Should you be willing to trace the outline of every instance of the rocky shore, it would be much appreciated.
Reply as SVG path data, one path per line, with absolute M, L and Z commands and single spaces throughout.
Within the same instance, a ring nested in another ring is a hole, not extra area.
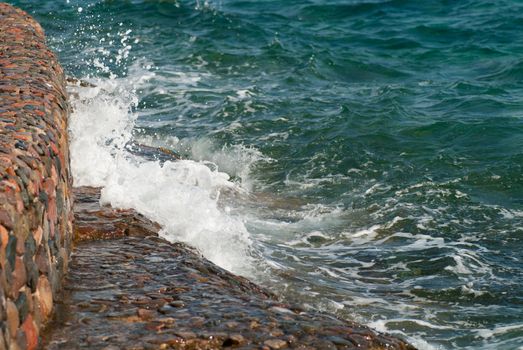
M 299 306 L 280 303 L 275 295 L 243 278 L 233 275 L 209 262 L 196 251 L 183 244 L 168 242 L 158 237 L 159 226 L 131 210 L 119 210 L 99 205 L 99 188 L 72 188 L 67 135 L 68 106 L 64 74 L 54 54 L 46 47 L 44 34 L 39 24 L 24 12 L 9 5 L 0 3 L 0 167 L 2 174 L 0 185 L 0 322 L 0 349 L 167 349 L 216 349 L 225 348 L 262 349 L 415 349 L 404 341 L 351 322 L 340 320 L 330 315 L 302 310 Z

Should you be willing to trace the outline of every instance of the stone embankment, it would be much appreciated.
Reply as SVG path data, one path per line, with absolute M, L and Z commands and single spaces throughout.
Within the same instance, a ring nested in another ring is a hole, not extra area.
M 280 303 L 273 294 L 240 277 L 235 276 L 205 260 L 199 253 L 182 244 L 172 244 L 158 237 L 159 226 L 131 210 L 117 210 L 99 205 L 99 189 L 84 188 L 72 189 L 67 137 L 68 108 L 64 74 L 54 54 L 47 49 L 42 28 L 23 11 L 0 2 L 0 166 L 2 178 L 0 184 L 0 349 L 124 349 L 216 349 L 225 348 L 262 349 L 414 349 L 401 340 L 326 314 L 305 311 L 296 306 Z M 75 197 L 73 231 L 72 197 Z M 75 245 L 71 261 L 72 243 L 74 236 Z
M 39 24 L 25 13 L 6 4 L 0 4 L 0 169 L 2 177 L 0 183 L 0 313 L 2 324 L 0 331 L 0 349 L 36 348 L 40 329 L 51 314 L 67 267 L 72 238 L 72 204 L 70 192 L 72 183 L 69 165 L 67 122 L 69 111 L 64 83 L 64 75 L 55 55 L 46 47 L 43 31 Z

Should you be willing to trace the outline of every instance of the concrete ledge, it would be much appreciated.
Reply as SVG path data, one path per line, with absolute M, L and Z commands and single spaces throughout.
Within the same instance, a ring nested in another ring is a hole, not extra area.
M 0 349 L 35 349 L 38 345 L 39 331 L 53 311 L 53 301 L 61 288 L 61 281 L 67 268 L 72 238 L 72 205 L 71 194 L 72 180 L 69 165 L 67 126 L 69 111 L 63 71 L 55 55 L 47 48 L 42 27 L 26 13 L 7 4 L 0 3 L 0 237 L 1 241 L 0 256 Z

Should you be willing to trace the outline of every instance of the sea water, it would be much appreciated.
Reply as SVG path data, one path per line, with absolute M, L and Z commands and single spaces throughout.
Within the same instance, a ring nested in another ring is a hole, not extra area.
M 187 242 L 216 264 L 266 286 L 285 299 L 406 338 L 421 349 L 523 349 L 523 35 L 523 3 L 515 0 L 486 1 L 332 0 L 19 0 L 10 2 L 30 12 L 43 26 L 68 75 L 90 83 L 91 87 L 71 86 L 71 158 L 75 185 L 102 186 L 102 201 L 116 207 L 133 208 L 162 224 L 165 239 Z M 127 150 L 129 142 L 170 149 L 180 154 L 184 160 L 162 162 L 135 156 Z

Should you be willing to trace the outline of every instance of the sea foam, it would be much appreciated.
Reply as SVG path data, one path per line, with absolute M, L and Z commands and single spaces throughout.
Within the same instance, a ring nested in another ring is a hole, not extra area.
M 225 188 L 234 190 L 238 185 L 229 180 L 229 175 L 203 161 L 184 160 L 162 163 L 142 159 L 127 152 L 125 146 L 132 138 L 132 132 L 137 116 L 133 111 L 138 101 L 136 90 L 148 81 L 153 73 L 137 70 L 125 78 L 112 77 L 93 81 L 96 86 L 84 88 L 74 87 L 72 102 L 74 110 L 70 120 L 71 150 L 71 162 L 75 186 L 93 186 L 102 187 L 101 201 L 117 208 L 133 208 L 163 226 L 161 235 L 168 240 L 185 242 L 195 247 L 207 258 L 222 267 L 236 273 L 249 275 L 253 265 L 251 240 L 241 218 L 229 215 L 219 208 L 220 192 Z

